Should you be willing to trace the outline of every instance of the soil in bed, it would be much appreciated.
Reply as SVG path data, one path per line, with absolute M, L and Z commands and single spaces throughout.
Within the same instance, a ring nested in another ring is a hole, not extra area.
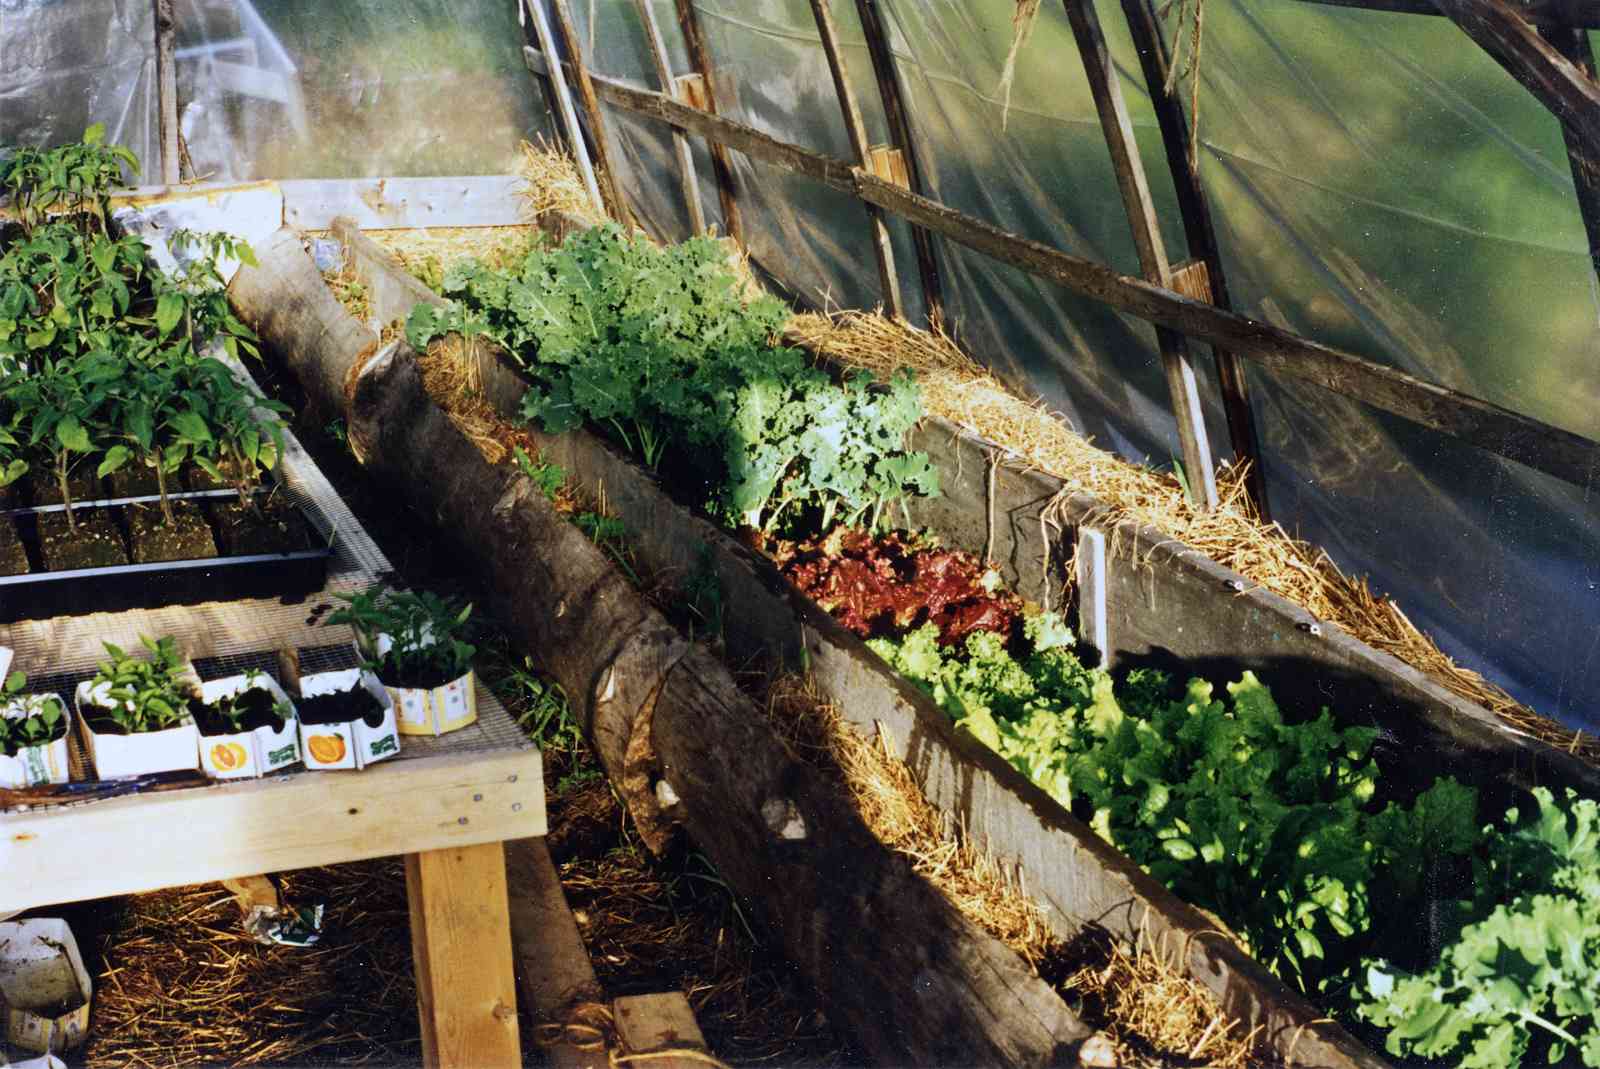
M 305 551 L 313 546 L 312 533 L 296 508 L 287 499 L 273 497 L 261 502 L 259 508 L 232 500 L 214 503 L 209 506 L 222 551 L 229 556 L 264 555 Z
M 37 518 L 40 549 L 46 570 L 53 572 L 87 568 L 121 566 L 129 562 L 121 535 L 107 510 L 101 509 L 78 509 L 75 514 L 78 529 L 75 533 L 70 529 L 66 512 L 40 513 Z
M 217 711 L 215 707 L 198 699 L 191 699 L 188 705 L 189 711 L 202 735 L 212 737 L 248 732 L 261 727 L 277 728 L 282 724 L 275 711 L 275 699 L 270 692 L 259 687 L 254 687 L 239 694 L 237 704 L 243 708 L 243 714 L 236 726 Z
M 0 517 L 0 574 L 5 576 L 28 574 L 31 569 L 25 548 L 20 538 L 14 521 Z
M 179 500 L 170 502 L 175 522 L 167 523 L 158 504 L 127 506 L 127 514 L 134 562 L 140 564 L 209 558 L 217 556 L 217 548 L 209 527 L 199 509 L 193 502 Z
M 311 697 L 302 697 L 296 705 L 300 721 L 307 725 L 321 725 L 338 724 L 360 719 L 370 727 L 377 728 L 382 724 L 384 717 L 383 705 L 360 684 L 348 690 Z

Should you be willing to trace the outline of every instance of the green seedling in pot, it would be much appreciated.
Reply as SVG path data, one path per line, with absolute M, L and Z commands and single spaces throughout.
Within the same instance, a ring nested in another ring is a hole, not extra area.
M 289 717 L 292 708 L 287 701 L 279 700 L 273 701 L 270 693 L 262 684 L 265 675 L 256 669 L 250 669 L 245 672 L 244 686 L 236 693 L 220 698 L 211 705 L 211 709 L 229 725 L 232 733 L 245 731 L 245 723 L 249 715 L 270 703 L 271 713 L 280 727 Z
M 424 591 L 401 591 L 378 587 L 355 594 L 335 594 L 346 605 L 328 616 L 326 623 L 351 625 L 369 659 L 366 666 L 387 681 L 433 678 L 446 682 L 468 672 L 477 648 L 464 640 L 465 628 L 473 606 Z M 388 638 L 388 649 L 380 653 L 380 635 Z
M 49 744 L 64 734 L 66 725 L 65 713 L 60 700 L 48 695 L 21 695 L 27 679 L 24 673 L 15 670 L 6 679 L 0 697 L 14 714 L 19 706 L 23 716 L 0 716 L 0 751 L 9 756 L 24 748 Z
M 94 700 L 105 708 L 107 716 L 127 733 L 134 734 L 170 728 L 184 718 L 188 694 L 182 675 L 184 663 L 171 636 L 155 640 L 141 635 L 141 643 L 149 654 L 148 659 L 129 656 L 123 649 L 109 642 L 102 643 L 110 659 L 100 663 L 91 683 Z

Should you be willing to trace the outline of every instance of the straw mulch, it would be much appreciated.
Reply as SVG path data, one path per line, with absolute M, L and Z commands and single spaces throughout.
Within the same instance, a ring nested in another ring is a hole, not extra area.
M 1090 931 L 1067 946 L 1049 930 L 1040 908 L 999 864 L 973 847 L 923 795 L 909 767 L 851 727 L 806 677 L 787 675 L 774 680 L 765 697 L 768 714 L 796 755 L 838 782 L 876 838 L 903 855 L 964 914 L 1015 951 L 1077 1007 L 1083 1018 L 1110 1039 L 1120 1067 L 1203 1065 L 1224 1069 L 1258 1064 L 1255 1037 L 1222 1013 L 1208 990 L 1169 963 L 1174 957 L 1144 937 L 1132 948 Z
M 102 946 L 103 965 L 96 978 L 89 1038 L 82 1060 L 88 1067 L 175 1067 L 201 1064 L 266 1065 L 416 1064 L 420 1050 L 403 868 L 399 858 L 284 874 L 284 901 L 291 905 L 326 904 L 322 941 L 310 948 L 263 947 L 243 932 L 238 904 L 222 885 L 206 883 L 128 898 L 122 920 Z
M 1352 634 L 1356 638 L 1421 670 L 1453 693 L 1488 708 L 1515 729 L 1600 764 L 1600 741 L 1573 731 L 1521 705 L 1501 688 L 1454 662 L 1387 597 L 1373 594 L 1365 579 L 1345 575 L 1322 550 L 1285 532 L 1278 524 L 1262 524 L 1248 499 L 1242 467 L 1217 472 L 1222 507 L 1209 513 L 1192 507 L 1175 478 L 1121 460 L 1073 432 L 1061 416 L 1020 398 L 941 333 L 923 331 L 874 313 L 799 314 L 790 322 L 790 338 L 830 359 L 883 376 L 905 367 L 915 370 L 926 410 L 1007 449 L 1026 464 L 1063 480 L 1066 491 L 1090 493 L 1104 503 L 1106 522 L 1128 520 L 1151 526 Z

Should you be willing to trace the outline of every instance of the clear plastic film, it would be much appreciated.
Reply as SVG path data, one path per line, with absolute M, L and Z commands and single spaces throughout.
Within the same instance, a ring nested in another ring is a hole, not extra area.
M 542 96 L 523 66 L 516 5 L 502 0 L 174 0 L 179 116 L 185 176 L 220 181 L 273 177 L 340 177 L 506 173 L 515 169 L 520 141 L 547 131 Z M 145 181 L 159 179 L 153 5 L 147 0 L 0 0 L 0 144 L 52 144 L 75 139 L 91 121 L 105 121 L 109 139 L 131 147 L 145 163 Z
M 1591 437 L 1600 437 L 1600 301 L 1557 122 L 1448 20 L 1267 0 L 1207 0 L 1200 67 L 1200 162 L 1237 310 Z M 1600 728 L 1600 503 L 1594 486 L 1576 488 L 1337 395 L 1250 370 L 1274 518 L 1389 594 L 1457 660 L 1483 671 L 1526 702 L 1577 727 Z M 1011 5 L 881 0 L 930 194 L 967 213 L 1133 275 L 1139 272 L 1131 235 L 1073 37 L 1060 4 L 1043 4 L 1005 104 L 1000 76 L 1011 40 Z M 1060 411 L 1076 429 L 1128 458 L 1165 466 L 1180 451 L 1151 327 L 944 241 L 936 241 L 949 317 L 965 347 Z M 719 111 L 775 136 L 849 159 L 839 106 L 807 0 L 701 0 L 695 5 L 713 59 Z M 862 210 L 853 200 L 733 154 L 747 239 L 757 262 L 803 300 L 869 308 L 881 300 Z M 667 130 L 607 111 L 624 178 L 657 233 L 679 237 L 687 231 Z M 1171 258 L 1187 255 L 1162 145 L 1119 3 L 1097 3 L 1132 116 Z M 574 4 L 596 70 L 654 88 L 657 83 L 632 0 L 610 0 L 588 21 L 585 4 Z M 874 143 L 887 141 L 880 100 L 852 3 L 834 2 L 848 67 Z M 1193 345 L 1212 445 L 1220 460 L 1228 444 L 1209 348 Z M 892 223 L 902 289 L 919 309 L 916 263 L 903 224 Z M 655 2 L 675 74 L 688 71 L 672 2 Z M 695 138 L 706 218 L 720 219 L 709 163 Z

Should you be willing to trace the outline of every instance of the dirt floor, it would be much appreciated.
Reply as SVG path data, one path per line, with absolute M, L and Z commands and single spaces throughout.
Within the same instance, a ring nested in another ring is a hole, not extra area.
M 203 885 L 50 910 L 71 920 L 95 980 L 91 1040 L 70 1062 L 81 1066 L 332 1065 L 410 1066 L 418 1063 L 419 1043 L 402 867 L 397 858 L 282 875 L 280 885 L 289 904 L 326 906 L 322 941 L 312 949 L 260 946 L 243 933 L 237 905 L 221 885 Z M 509 648 L 482 611 L 480 674 L 545 747 L 550 813 L 549 846 L 600 981 L 610 996 L 677 989 L 685 992 L 714 1054 L 732 1064 L 823 1066 L 860 1063 L 821 1014 L 807 987 L 753 929 L 746 909 L 732 896 L 703 856 L 685 847 L 658 861 L 644 851 L 609 787 L 565 716 L 564 704 L 527 658 Z M 403 510 L 353 462 L 338 423 L 297 427 L 297 434 L 408 583 L 482 602 L 425 522 Z M 297 389 L 270 372 L 260 376 L 269 392 L 299 409 Z M 528 1064 L 541 1063 L 532 1025 L 524 1015 L 522 1032 Z

